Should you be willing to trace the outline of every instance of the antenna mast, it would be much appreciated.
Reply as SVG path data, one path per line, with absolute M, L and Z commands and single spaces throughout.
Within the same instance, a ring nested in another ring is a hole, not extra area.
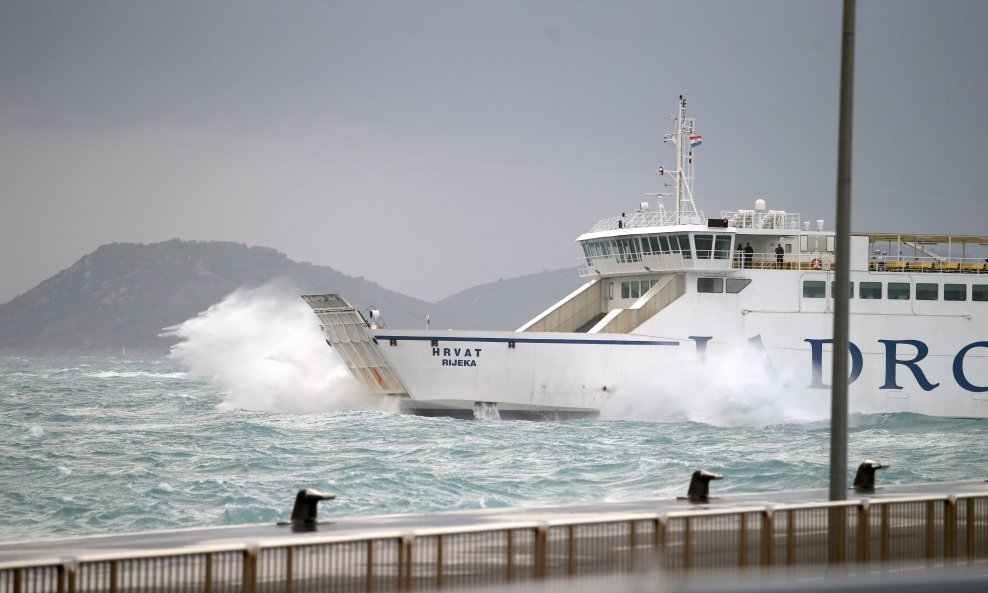
M 676 132 L 664 135 L 664 142 L 674 144 L 676 148 L 677 158 L 675 173 L 676 201 L 676 224 L 688 224 L 699 221 L 699 214 L 696 209 L 693 197 L 693 159 L 691 145 L 691 138 L 695 129 L 694 118 L 686 118 L 686 100 L 680 94 L 677 116 L 673 118 L 676 123 Z

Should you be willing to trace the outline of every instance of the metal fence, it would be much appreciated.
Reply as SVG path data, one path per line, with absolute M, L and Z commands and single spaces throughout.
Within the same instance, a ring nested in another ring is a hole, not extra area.
M 576 576 L 623 574 L 644 570 L 676 572 L 703 569 L 806 566 L 827 563 L 830 516 L 835 516 L 841 563 L 848 565 L 901 565 L 902 561 L 920 567 L 988 564 L 988 494 L 960 495 L 691 510 L 678 512 L 587 518 L 550 522 L 523 522 L 469 530 L 428 529 L 360 539 L 310 533 L 299 543 L 287 538 L 226 547 L 199 546 L 172 552 L 147 551 L 24 563 L 0 563 L 0 593 L 67 593 L 95 591 L 155 593 L 182 592 L 222 593 L 403 591 L 474 587 Z

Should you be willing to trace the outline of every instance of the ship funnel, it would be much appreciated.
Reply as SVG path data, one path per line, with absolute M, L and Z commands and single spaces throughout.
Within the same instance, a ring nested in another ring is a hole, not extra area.
M 880 463 L 869 459 L 861 463 L 858 468 L 854 479 L 853 486 L 856 491 L 871 492 L 875 492 L 875 475 L 878 469 L 886 469 L 890 465 Z
M 693 473 L 689 487 L 687 497 L 690 502 L 708 502 L 709 498 L 709 482 L 713 480 L 719 480 L 724 478 L 723 475 L 703 470 L 698 470 Z
M 293 510 L 289 523 L 293 525 L 311 525 L 317 523 L 317 505 L 319 501 L 336 499 L 334 494 L 324 493 L 314 489 L 308 488 L 300 490 L 297 494 Z

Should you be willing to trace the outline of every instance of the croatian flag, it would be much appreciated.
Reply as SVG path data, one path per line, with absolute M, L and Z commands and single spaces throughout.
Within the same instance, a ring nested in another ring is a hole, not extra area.
M 702 136 L 698 135 L 690 135 L 690 149 L 700 146 L 702 141 Z

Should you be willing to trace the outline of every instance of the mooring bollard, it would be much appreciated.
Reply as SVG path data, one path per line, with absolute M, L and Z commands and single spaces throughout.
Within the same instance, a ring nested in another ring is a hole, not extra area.
M 857 470 L 853 484 L 853 488 L 857 491 L 866 492 L 875 492 L 875 475 L 877 470 L 889 468 L 889 464 L 880 463 L 869 459 L 861 463 Z
M 692 475 L 687 495 L 687 499 L 691 502 L 709 502 L 709 482 L 713 480 L 719 480 L 724 478 L 723 475 L 703 470 L 696 470 Z
M 307 488 L 301 490 L 297 493 L 291 517 L 288 522 L 279 522 L 279 524 L 304 525 L 312 525 L 317 523 L 317 506 L 319 501 L 326 500 L 331 500 L 336 498 L 334 494 L 324 493 L 314 489 Z

